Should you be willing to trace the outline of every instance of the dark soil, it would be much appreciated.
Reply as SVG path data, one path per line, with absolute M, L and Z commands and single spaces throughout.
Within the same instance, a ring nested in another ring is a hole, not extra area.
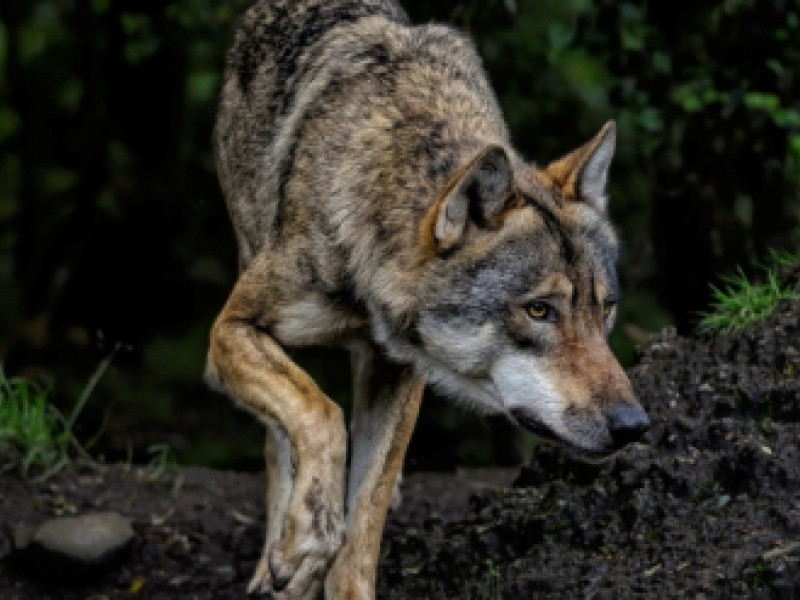
M 800 304 L 785 304 L 771 320 L 759 328 L 711 340 L 683 339 L 668 331 L 650 340 L 630 375 L 654 425 L 646 438 L 605 463 L 589 463 L 559 448 L 542 445 L 533 464 L 511 474 L 501 471 L 447 475 L 413 475 L 405 481 L 403 507 L 388 522 L 380 570 L 379 599 L 458 598 L 478 600 L 545 598 L 800 598 L 800 329 Z M 158 479 L 152 471 L 117 469 L 100 474 L 65 473 L 45 484 L 29 485 L 8 474 L 0 478 L 0 585 L 0 599 L 199 598 L 240 598 L 260 553 L 263 517 L 263 477 L 190 468 Z M 9 559 L 12 527 L 18 523 L 36 523 L 46 515 L 78 512 L 110 508 L 132 517 L 138 538 L 122 565 L 87 582 L 58 583 Z
M 471 513 L 456 522 L 430 518 L 419 530 L 393 531 L 381 574 L 382 598 L 449 597 L 490 598 L 799 598 L 800 588 L 800 304 L 787 304 L 767 323 L 757 329 L 712 340 L 683 339 L 668 331 L 651 340 L 629 375 L 654 424 L 646 439 L 605 464 L 589 464 L 556 447 L 543 448 L 518 478 L 516 487 L 473 496 Z

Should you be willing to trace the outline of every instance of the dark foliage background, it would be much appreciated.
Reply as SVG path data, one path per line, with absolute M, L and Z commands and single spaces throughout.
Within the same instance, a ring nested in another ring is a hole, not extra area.
M 155 443 L 170 443 L 182 462 L 241 467 L 260 465 L 260 428 L 201 383 L 208 328 L 236 276 L 233 239 L 213 170 L 209 140 L 224 55 L 237 17 L 250 0 L 13 0 L 0 3 L 0 357 L 7 370 L 49 380 L 58 403 L 68 409 L 103 356 L 120 347 L 81 421 L 83 437 L 102 431 L 95 449 L 111 459 L 146 459 L 146 448 Z M 475 37 L 519 147 L 538 163 L 553 159 L 585 141 L 610 117 L 620 125 L 618 153 L 611 179 L 612 212 L 627 247 L 620 271 L 627 295 L 613 344 L 625 361 L 631 361 L 633 344 L 647 332 L 672 322 L 687 331 L 709 300 L 709 285 L 716 277 L 765 254 L 768 248 L 800 250 L 800 3 L 780 0 L 735 0 L 686 4 L 652 0 L 464 0 L 442 3 L 403 1 L 414 21 L 449 21 Z M 493 460 L 487 423 L 429 399 L 408 459 L 411 466 L 448 468 L 457 463 L 483 464 Z M 309 353 L 301 359 L 332 395 L 346 404 L 349 384 L 344 355 Z

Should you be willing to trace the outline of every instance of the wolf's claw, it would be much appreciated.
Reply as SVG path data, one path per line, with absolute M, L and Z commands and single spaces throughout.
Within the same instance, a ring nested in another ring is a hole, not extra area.
M 343 537 L 341 527 L 337 526 L 334 530 L 333 534 L 322 539 L 312 536 L 298 544 L 298 548 L 309 549 L 290 555 L 283 550 L 281 541 L 271 549 L 268 555 L 269 573 L 271 588 L 276 599 L 293 599 L 314 600 L 315 596 L 311 592 L 318 589 L 327 573 L 334 558 L 341 545 Z
M 262 556 L 250 581 L 247 588 L 247 594 L 260 593 L 266 593 L 272 591 L 272 581 L 266 551 Z
M 320 512 L 317 512 L 309 522 L 312 527 L 306 528 L 300 527 L 296 519 L 285 530 L 295 533 L 287 535 L 266 546 L 247 589 L 248 594 L 257 593 L 269 594 L 273 600 L 316 600 L 326 575 L 343 541 L 343 526 L 341 517 L 330 512 L 324 528 L 319 527 Z

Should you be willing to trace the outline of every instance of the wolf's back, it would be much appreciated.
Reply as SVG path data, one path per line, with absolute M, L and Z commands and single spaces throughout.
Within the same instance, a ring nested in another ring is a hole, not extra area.
M 400 25 L 408 25 L 406 13 L 392 0 L 262 0 L 250 8 L 242 18 L 227 56 L 223 87 L 214 133 L 214 147 L 217 170 L 240 247 L 240 260 L 245 263 L 253 256 L 263 234 L 274 220 L 276 204 L 280 201 L 275 185 L 280 175 L 264 166 L 270 162 L 269 154 L 283 137 L 295 135 L 291 128 L 283 126 L 294 109 L 298 92 L 313 65 L 325 51 L 318 48 L 325 37 L 334 34 L 335 29 L 350 25 L 364 18 L 375 17 Z
M 261 77 L 260 85 L 270 87 L 270 109 L 286 109 L 291 102 L 292 86 L 297 71 L 304 68 L 303 56 L 314 49 L 315 45 L 332 30 L 367 17 L 380 16 L 397 23 L 408 24 L 407 16 L 393 0 L 262 0 L 248 11 L 241 22 L 233 47 L 228 56 L 227 68 L 239 81 L 241 89 L 247 95 L 255 80 Z
M 334 247 L 345 239 L 368 239 L 367 233 L 380 224 L 379 239 L 402 238 L 397 244 L 411 248 L 416 222 L 455 171 L 488 143 L 507 145 L 507 128 L 472 42 L 451 28 L 439 25 L 411 26 L 403 10 L 392 0 L 267 0 L 254 5 L 244 16 L 229 54 L 215 130 L 215 153 L 218 173 L 238 241 L 241 267 L 245 267 L 267 240 L 284 243 L 290 238 L 313 238 Z M 327 246 L 313 260 L 324 263 Z M 351 256 L 360 253 L 351 248 L 343 250 Z

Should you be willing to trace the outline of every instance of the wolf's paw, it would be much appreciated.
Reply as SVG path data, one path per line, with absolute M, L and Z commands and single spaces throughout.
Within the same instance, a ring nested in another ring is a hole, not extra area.
M 265 594 L 272 600 L 317 600 L 321 591 L 324 575 L 328 565 L 322 561 L 316 561 L 312 558 L 306 557 L 299 568 L 288 580 L 284 577 L 272 575 L 269 557 L 272 553 L 265 553 L 262 557 L 250 582 L 247 589 L 247 594 Z M 320 568 L 323 564 L 326 568 Z
M 284 536 L 264 552 L 248 587 L 248 593 L 258 592 L 271 593 L 274 600 L 316 600 L 321 589 L 322 583 L 343 541 L 344 529 L 341 511 L 337 514 L 327 510 L 320 506 L 313 509 L 309 506 L 309 518 L 300 520 L 288 517 Z
M 366 575 L 369 573 L 374 573 L 376 565 L 372 562 L 378 558 L 364 555 L 360 545 L 346 545 L 337 556 L 326 577 L 324 586 L 326 598 L 356 600 L 375 600 L 375 582 Z
M 265 594 L 272 600 L 317 600 L 322 586 L 322 575 L 315 571 L 311 562 L 304 562 L 299 571 L 287 582 L 273 577 L 269 564 L 269 553 L 265 553 L 262 557 L 250 582 L 247 589 L 248 594 Z
M 268 593 L 273 591 L 271 574 L 269 569 L 268 552 L 264 551 L 254 573 L 248 585 L 247 590 L 247 594 L 262 593 Z
M 297 550 L 286 549 L 287 544 L 280 543 L 269 551 L 269 568 L 273 591 L 285 593 L 287 599 L 315 600 L 315 596 L 342 543 L 343 537 L 343 528 L 339 525 L 322 540 L 313 533 L 297 544 Z M 275 598 L 284 599 L 284 595 L 276 595 Z

